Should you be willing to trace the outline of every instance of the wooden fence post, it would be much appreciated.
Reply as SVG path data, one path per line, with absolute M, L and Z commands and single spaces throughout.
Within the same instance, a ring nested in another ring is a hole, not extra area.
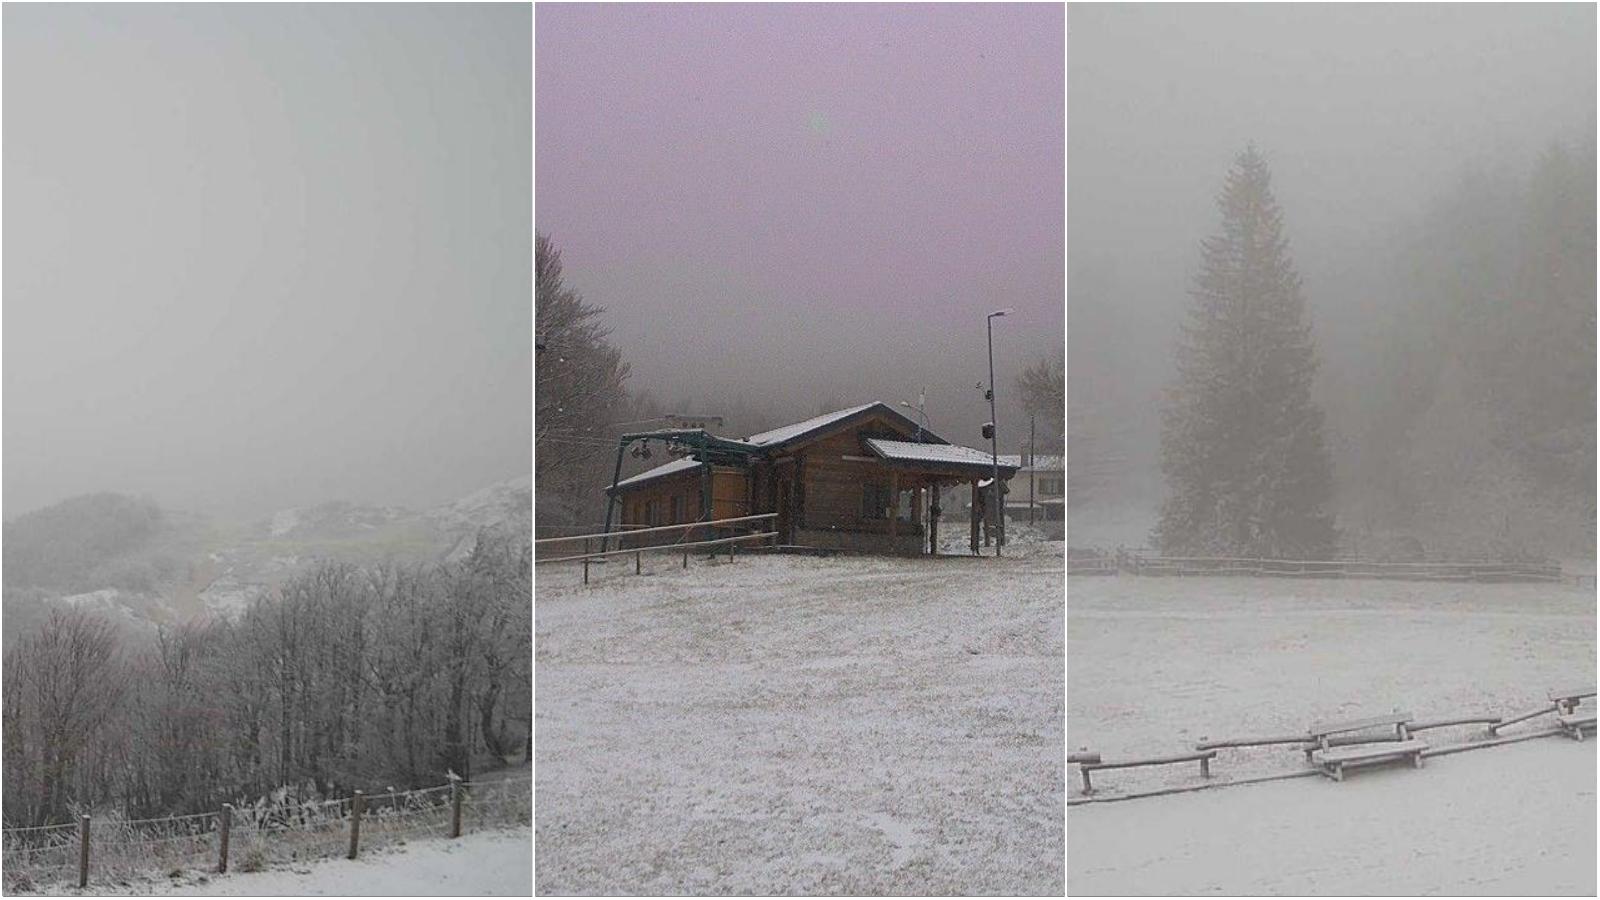
M 641 574 L 642 568 L 642 552 L 636 552 L 636 575 Z
M 222 807 L 219 822 L 219 860 L 218 873 L 224 875 L 227 871 L 233 806 L 225 803 Z
M 79 888 L 85 888 L 88 882 L 90 829 L 90 816 L 86 814 L 80 816 L 79 841 L 79 879 L 78 884 Z
M 356 790 L 352 799 L 352 810 L 348 858 L 353 860 L 357 858 L 359 841 L 360 821 L 365 804 L 365 798 L 362 791 Z
M 451 802 L 452 808 L 450 837 L 459 838 L 462 832 L 462 804 L 463 792 L 460 778 L 452 778 L 451 783 Z

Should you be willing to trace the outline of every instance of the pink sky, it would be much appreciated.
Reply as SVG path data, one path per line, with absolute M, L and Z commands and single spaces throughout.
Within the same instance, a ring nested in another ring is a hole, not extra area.
M 641 377 L 683 381 L 683 355 L 656 356 L 664 338 L 692 353 L 744 344 L 745 356 L 722 357 L 745 384 L 767 362 L 818 374 L 806 385 L 827 390 L 826 369 L 851 366 L 855 382 L 902 390 L 895 377 L 949 384 L 951 409 L 972 399 L 953 392 L 983 359 L 983 313 L 1001 306 L 1019 309 L 1006 338 L 1010 369 L 1061 348 L 1063 336 L 1063 11 L 1061 5 L 557 5 L 535 9 L 536 225 L 561 247 L 570 281 L 607 310 L 617 338 Z M 893 328 L 903 355 L 858 366 Z M 680 322 L 688 305 L 701 312 L 692 328 Z

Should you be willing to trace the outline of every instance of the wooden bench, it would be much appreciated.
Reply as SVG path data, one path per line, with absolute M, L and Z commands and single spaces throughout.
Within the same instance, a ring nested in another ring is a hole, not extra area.
M 1415 718 L 1409 713 L 1397 712 L 1390 714 L 1350 720 L 1315 723 L 1307 729 L 1310 741 L 1304 749 L 1307 760 L 1311 760 L 1314 752 L 1318 750 L 1326 751 L 1330 749 L 1330 736 L 1392 725 L 1395 729 L 1395 741 L 1403 743 L 1409 740 L 1408 724 Z
M 1083 786 L 1082 794 L 1088 795 L 1093 791 L 1090 779 L 1090 770 L 1110 769 L 1161 765 L 1195 761 L 1199 761 L 1201 776 L 1210 778 L 1209 762 L 1217 755 L 1215 749 L 1193 753 L 1118 762 L 1084 762 L 1079 765 Z
M 1596 713 L 1592 711 L 1584 714 L 1570 713 L 1560 715 L 1558 720 L 1562 728 L 1571 737 L 1579 741 L 1583 740 L 1583 729 L 1596 729 Z
M 1571 713 L 1580 703 L 1583 698 L 1596 696 L 1596 689 L 1594 685 L 1583 687 L 1572 687 L 1560 689 L 1552 689 L 1547 692 L 1549 699 L 1557 705 L 1558 710 L 1562 713 Z
M 1316 761 L 1322 772 L 1337 781 L 1343 781 L 1345 768 L 1409 758 L 1415 768 L 1421 768 L 1423 764 L 1421 753 L 1428 747 L 1425 742 L 1413 738 L 1380 746 L 1353 746 L 1317 751 Z

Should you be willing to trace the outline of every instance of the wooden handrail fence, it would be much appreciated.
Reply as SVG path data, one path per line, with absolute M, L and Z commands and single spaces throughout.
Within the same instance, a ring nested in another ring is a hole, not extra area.
M 761 531 L 696 541 L 679 541 L 660 544 L 593 551 L 589 549 L 593 540 L 600 540 L 604 549 L 609 538 L 636 538 L 642 535 L 680 532 L 682 538 L 690 537 L 696 529 L 712 531 L 776 519 L 777 513 L 764 513 L 714 520 L 705 520 L 665 526 L 637 527 L 623 533 L 603 533 L 546 538 L 534 541 L 535 546 L 567 543 L 584 542 L 584 552 L 547 559 L 534 559 L 534 565 L 581 562 L 583 566 L 583 583 L 588 584 L 590 563 L 632 554 L 635 559 L 635 574 L 642 574 L 642 555 L 647 552 L 670 552 L 683 554 L 683 567 L 687 569 L 689 549 L 727 546 L 730 561 L 735 558 L 735 549 L 738 544 L 756 541 L 776 541 L 779 535 L 775 530 Z
M 81 889 L 88 886 L 91 869 L 91 846 L 103 854 L 122 847 L 201 839 L 216 835 L 215 857 L 217 874 L 228 872 L 232 834 L 236 809 L 232 804 L 223 804 L 217 812 L 113 822 L 113 831 L 130 830 L 136 832 L 141 828 L 189 823 L 172 836 L 152 839 L 118 839 L 101 836 L 91 845 L 91 815 L 80 815 L 75 823 L 0 829 L 6 866 L 26 874 L 30 857 L 42 852 L 77 851 L 69 856 L 62 854 L 62 863 L 49 868 L 64 868 L 75 864 L 76 886 Z M 449 790 L 447 833 L 450 838 L 458 838 L 463 834 L 462 821 L 464 801 L 474 789 L 531 783 L 531 776 L 515 777 L 497 781 L 471 783 L 452 775 L 447 785 L 379 795 L 375 799 L 395 800 Z M 350 799 L 326 801 L 326 805 L 339 806 L 346 802 L 351 805 L 345 830 L 348 836 L 346 857 L 356 859 L 361 846 L 361 824 L 368 807 L 368 796 L 356 790 Z M 73 840 L 54 837 L 65 833 L 71 828 Z M 427 807 L 444 815 L 446 805 Z M 152 857 L 150 867 L 169 865 Z M 7 893 L 11 893 L 11 873 L 7 874 Z M 33 889 L 48 889 L 48 884 L 36 884 Z M 214 827 L 205 827 L 205 819 L 212 819 Z M 18 865 L 14 858 L 19 855 L 24 862 Z
M 1067 555 L 1068 575 L 1107 575 L 1123 573 L 1148 576 L 1224 576 L 1228 575 L 1321 578 L 1361 578 L 1413 580 L 1502 582 L 1515 581 L 1558 582 L 1566 578 L 1559 563 L 1526 561 L 1493 561 L 1489 560 L 1406 562 L 1355 559 L 1307 560 L 1229 557 L 1156 556 L 1125 550 L 1109 551 L 1069 548 Z

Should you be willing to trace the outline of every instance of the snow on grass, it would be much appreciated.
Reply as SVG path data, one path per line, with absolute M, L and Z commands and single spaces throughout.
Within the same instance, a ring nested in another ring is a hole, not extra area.
M 357 860 L 326 859 L 251 873 L 234 871 L 222 876 L 188 871 L 179 878 L 130 882 L 119 891 L 99 889 L 92 881 L 90 893 L 128 893 L 136 895 L 230 896 L 531 896 L 532 844 L 526 827 L 466 834 L 458 839 L 423 839 L 376 851 L 364 851 Z
M 1595 681 L 1595 592 L 1568 585 L 1482 584 L 1251 578 L 1073 577 L 1068 624 L 1068 746 L 1099 750 L 1106 759 L 1181 753 L 1199 739 L 1301 733 L 1315 720 L 1348 718 L 1400 709 L 1423 719 L 1475 714 L 1508 716 L 1546 703 L 1546 688 Z M 1586 891 L 1594 892 L 1594 743 L 1550 739 L 1436 758 L 1423 769 L 1358 770 L 1343 785 L 1312 779 L 1072 807 L 1069 813 L 1069 887 L 1073 893 L 1295 893 L 1407 893 L 1406 885 L 1441 893 L 1547 893 L 1587 872 Z M 1211 769 L 1219 780 L 1304 769 L 1304 756 L 1291 747 L 1221 749 Z M 1096 772 L 1095 788 L 1106 795 L 1199 782 L 1197 764 Z M 1482 725 L 1423 732 L 1420 738 L 1434 745 L 1470 741 Z M 1386 878 L 1382 866 L 1415 853 L 1404 879 Z M 1553 724 L 1544 717 L 1505 732 L 1533 730 Z
M 1513 895 L 1594 896 L 1596 891 L 1595 759 L 1592 741 L 1549 738 L 1431 759 L 1420 772 L 1405 766 L 1358 770 L 1341 783 L 1311 778 L 1070 808 L 1069 814 L 1068 887 L 1073 895 Z
M 585 589 L 565 567 L 542 567 L 536 589 L 536 882 L 540 893 L 1059 893 L 1063 890 L 1062 563 L 1059 551 L 995 559 L 742 556 L 734 563 L 656 557 L 649 575 L 606 573 Z

